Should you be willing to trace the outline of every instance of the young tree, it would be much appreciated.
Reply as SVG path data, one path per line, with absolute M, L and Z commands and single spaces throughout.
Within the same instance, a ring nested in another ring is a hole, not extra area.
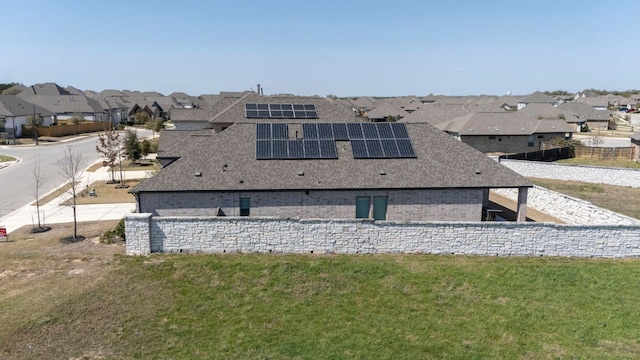
M 151 119 L 149 115 L 146 111 L 137 111 L 134 116 L 134 120 L 135 124 L 144 124 L 148 122 Z
M 144 139 L 141 144 L 140 149 L 140 151 L 142 156 L 147 156 L 151 151 L 151 144 L 148 139 Z
M 33 114 L 35 115 L 29 115 L 26 120 L 27 125 L 33 129 L 34 131 L 34 138 L 37 146 L 38 144 L 39 146 L 38 135 L 38 128 L 42 126 L 43 122 L 43 118 L 39 115 Z
M 163 122 L 163 120 L 159 118 L 155 118 L 150 120 L 145 123 L 145 128 L 153 131 L 153 136 L 155 139 L 155 134 L 156 132 L 160 132 L 164 127 Z
M 76 113 L 76 114 L 69 119 L 69 120 L 72 124 L 74 128 L 74 135 L 76 135 L 76 126 L 81 123 L 85 121 L 85 119 L 83 115 L 79 113 Z
M 43 183 L 44 179 L 41 173 L 40 168 L 40 161 L 39 156 L 35 161 L 33 170 L 34 184 L 34 190 L 33 194 L 36 200 L 37 220 L 38 225 L 37 232 L 44 230 L 41 224 L 40 205 L 40 189 Z
M 87 165 L 87 161 L 77 149 L 70 146 L 65 149 L 64 158 L 59 163 L 59 173 L 70 186 L 71 190 L 70 198 L 68 202 L 73 211 L 73 219 L 74 225 L 73 236 L 73 240 L 77 240 L 77 223 L 76 200 L 81 184 L 83 172 Z
M 593 133 L 591 137 L 590 138 L 591 146 L 596 147 L 598 147 L 605 142 L 601 135 L 599 129 L 597 132 Z
M 118 155 L 121 150 L 121 146 L 122 142 L 121 135 L 119 131 L 112 129 L 111 129 L 99 134 L 98 140 L 98 144 L 96 147 L 96 151 L 101 154 L 107 159 L 106 162 L 109 167 L 111 171 L 111 179 L 110 183 L 114 184 L 117 183 L 115 176 L 115 170 L 116 162 Z
M 136 131 L 128 130 L 124 140 L 125 154 L 127 158 L 134 161 L 140 159 L 141 155 L 140 148 Z

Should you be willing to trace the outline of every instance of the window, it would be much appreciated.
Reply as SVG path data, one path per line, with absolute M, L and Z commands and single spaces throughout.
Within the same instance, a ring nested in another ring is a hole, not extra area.
M 250 198 L 240 198 L 240 216 L 249 216 L 250 214 Z
M 532 135 L 531 134 L 528 138 L 528 145 L 529 147 L 533 147 L 534 145 L 534 136 Z
M 385 196 L 375 196 L 373 199 L 373 216 L 374 220 L 386 220 L 387 208 L 387 197 Z
M 356 218 L 369 218 L 370 201 L 370 197 L 366 196 L 360 196 L 356 198 Z
M 488 136 L 488 139 L 491 140 L 495 140 L 496 138 L 496 136 Z

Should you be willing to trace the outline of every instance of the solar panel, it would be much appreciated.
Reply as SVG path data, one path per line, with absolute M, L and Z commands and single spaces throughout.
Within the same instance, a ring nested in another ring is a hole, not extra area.
M 366 139 L 378 139 L 379 137 L 377 130 L 377 124 L 373 123 L 361 123 L 362 127 L 365 140 Z
M 260 160 L 263 159 L 271 159 L 271 140 L 258 140 L 256 143 L 256 159 Z
M 321 140 L 319 141 L 320 151 L 320 157 L 323 158 L 338 158 L 337 154 L 337 150 L 335 141 L 331 140 Z
M 316 119 L 319 117 L 314 104 L 291 104 L 269 103 L 258 104 L 254 103 L 247 103 L 245 106 L 245 116 L 248 118 L 288 118 L 311 119 Z
M 350 142 L 352 147 L 353 157 L 357 159 L 360 158 L 367 158 L 369 157 L 367 151 L 366 145 L 364 140 L 351 140 Z
M 399 152 L 400 157 L 416 157 L 415 153 L 410 140 L 408 139 L 399 139 L 397 140 L 396 141 L 398 146 Z
M 347 124 L 343 123 L 332 123 L 332 128 L 335 140 L 349 140 L 349 137 L 347 128 Z
M 399 139 L 409 139 L 409 135 L 405 125 L 404 123 L 390 123 L 390 125 L 394 134 L 394 138 Z
M 289 158 L 288 151 L 288 140 L 273 140 L 273 148 L 272 159 L 285 159 Z
M 304 159 L 304 153 L 303 140 L 288 140 L 289 159 Z
M 400 157 L 400 156 L 396 140 L 388 139 L 382 139 L 381 142 L 382 148 L 384 155 L 385 158 L 396 158 Z
M 362 130 L 361 123 L 348 123 L 347 126 L 349 139 L 360 139 L 364 138 L 364 136 Z
M 374 124 L 376 125 L 380 139 L 393 139 L 394 135 L 391 128 L 391 124 L 389 123 L 378 123 Z
M 309 159 L 320 158 L 320 154 L 319 141 L 317 140 L 303 140 L 304 154 L 306 159 Z
M 334 138 L 332 127 L 331 123 L 319 123 L 317 124 L 318 132 L 318 138 L 321 139 L 329 139 L 333 140 Z
M 288 125 L 283 123 L 273 123 L 272 125 L 271 123 L 272 137 L 274 139 L 287 139 L 289 138 L 288 133 Z
M 288 124 L 282 123 L 256 123 L 256 159 L 338 159 L 336 140 L 350 140 L 354 159 L 411 158 L 415 159 L 416 155 L 407 130 L 405 124 L 391 123 L 302 123 L 303 140 L 288 140 Z M 283 104 L 288 107 L 305 106 L 298 104 Z M 245 104 L 250 108 L 254 105 L 258 109 L 262 104 Z M 251 111 L 264 111 L 262 110 L 247 110 L 247 114 Z M 277 109 L 278 105 L 271 108 Z
M 256 124 L 256 139 L 259 140 L 266 140 L 271 139 L 271 124 L 265 123 L 260 123 Z
M 382 146 L 379 139 L 366 139 L 365 142 L 369 156 L 369 158 L 384 158 L 384 154 L 382 148 Z
M 317 123 L 304 123 L 302 124 L 303 130 L 303 135 L 304 139 L 317 139 L 318 137 Z

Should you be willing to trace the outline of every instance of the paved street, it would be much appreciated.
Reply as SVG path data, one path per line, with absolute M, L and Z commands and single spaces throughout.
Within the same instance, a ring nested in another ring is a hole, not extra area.
M 29 205 L 35 201 L 35 178 L 33 173 L 35 164 L 39 160 L 43 183 L 40 189 L 40 198 L 63 185 L 66 181 L 59 173 L 59 161 L 63 159 L 65 151 L 69 146 L 79 151 L 87 161 L 88 166 L 102 159 L 96 151 L 97 139 L 95 134 L 91 136 L 80 136 L 66 143 L 42 143 L 38 146 L 0 146 L 0 154 L 15 157 L 18 161 L 8 166 L 0 168 L 0 226 L 6 226 L 9 232 L 24 225 L 33 224 L 32 217 L 37 218 L 36 208 Z M 90 221 L 97 220 L 118 219 L 135 209 L 135 203 L 125 204 L 83 205 L 78 207 L 78 221 Z M 47 224 L 73 221 L 71 208 L 59 205 L 60 198 L 40 207 Z M 84 174 L 84 182 L 92 182 L 100 180 L 107 180 L 111 177 L 106 168 L 102 168 L 97 171 Z M 146 171 L 127 171 L 126 179 L 142 178 L 147 175 Z M 150 137 L 154 134 L 148 130 L 138 130 L 139 139 Z

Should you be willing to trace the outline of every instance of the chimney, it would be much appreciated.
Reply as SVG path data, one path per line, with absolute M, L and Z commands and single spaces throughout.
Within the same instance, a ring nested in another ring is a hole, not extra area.
M 260 95 L 261 95 L 261 88 L 260 84 L 257 84 L 257 94 Z

